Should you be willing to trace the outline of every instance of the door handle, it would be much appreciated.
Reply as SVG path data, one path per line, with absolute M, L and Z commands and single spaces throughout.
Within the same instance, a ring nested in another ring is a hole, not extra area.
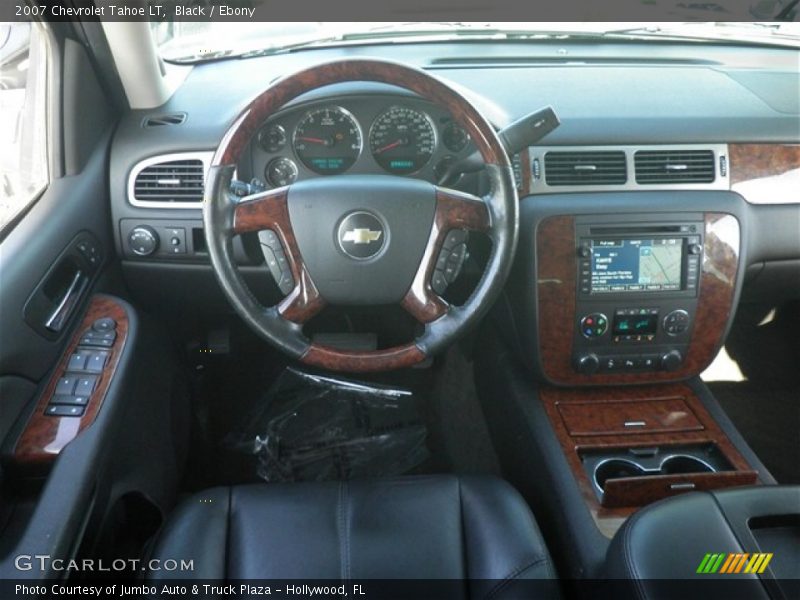
M 75 308 L 88 283 L 89 278 L 85 276 L 81 270 L 77 270 L 69 285 L 53 311 L 45 322 L 45 327 L 49 330 L 56 333 L 61 331 Z

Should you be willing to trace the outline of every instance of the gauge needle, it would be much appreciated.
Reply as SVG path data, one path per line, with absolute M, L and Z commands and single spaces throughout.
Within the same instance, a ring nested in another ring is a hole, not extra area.
M 324 139 L 312 137 L 307 137 L 302 136 L 298 137 L 299 140 L 317 144 L 326 145 L 328 145 L 328 141 Z
M 381 148 L 378 149 L 373 153 L 378 154 L 390 150 L 403 144 L 404 144 L 405 140 L 401 139 L 400 139 Z

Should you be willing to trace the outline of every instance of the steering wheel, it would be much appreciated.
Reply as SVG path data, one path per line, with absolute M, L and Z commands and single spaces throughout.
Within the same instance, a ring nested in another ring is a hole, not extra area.
M 246 107 L 226 133 L 213 158 L 207 178 L 203 212 L 206 241 L 213 269 L 227 298 L 244 321 L 262 337 L 301 363 L 339 371 L 380 371 L 412 366 L 444 348 L 483 316 L 499 294 L 511 268 L 518 232 L 518 206 L 515 182 L 509 158 L 490 123 L 459 93 L 426 72 L 397 63 L 366 59 L 345 59 L 315 66 L 277 80 Z M 414 179 L 385 175 L 343 175 L 315 178 L 237 199 L 229 190 L 239 157 L 263 122 L 288 102 L 309 91 L 331 84 L 356 81 L 380 82 L 404 88 L 447 109 L 457 123 L 469 133 L 483 159 L 491 183 L 489 193 L 482 198 Z M 398 302 L 425 328 L 422 334 L 408 344 L 374 351 L 351 351 L 313 343 L 303 334 L 303 324 L 328 305 L 387 305 Z M 277 258 L 285 262 L 288 294 L 275 307 L 264 307 L 247 287 L 236 268 L 232 250 L 233 236 L 256 231 L 274 247 Z M 452 252 L 463 252 L 464 231 L 485 232 L 493 245 L 480 281 L 463 306 L 450 305 L 434 291 L 431 280 Z

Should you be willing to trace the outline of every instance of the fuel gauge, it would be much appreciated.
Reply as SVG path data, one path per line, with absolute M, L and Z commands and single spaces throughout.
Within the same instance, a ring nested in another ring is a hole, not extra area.
M 298 169 L 296 165 L 291 159 L 284 157 L 280 157 L 269 162 L 265 170 L 265 176 L 269 184 L 273 187 L 280 187 L 292 184 L 297 179 Z

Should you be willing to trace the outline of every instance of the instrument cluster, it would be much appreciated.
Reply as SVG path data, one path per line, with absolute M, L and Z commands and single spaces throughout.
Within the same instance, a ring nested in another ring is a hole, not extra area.
M 289 185 L 300 179 L 349 173 L 369 174 L 382 173 L 403 176 L 412 176 L 438 183 L 446 176 L 449 166 L 475 149 L 468 134 L 445 110 L 425 101 L 411 97 L 383 96 L 356 96 L 339 98 L 284 110 L 261 126 L 251 145 L 249 170 L 252 177 L 272 188 Z

